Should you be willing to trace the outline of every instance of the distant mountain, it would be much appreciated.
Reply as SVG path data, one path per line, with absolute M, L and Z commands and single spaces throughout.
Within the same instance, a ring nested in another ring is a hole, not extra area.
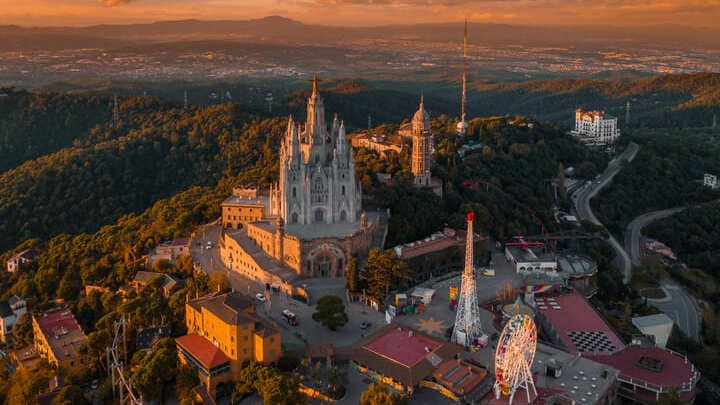
M 75 28 L 71 27 L 36 27 L 0 26 L 0 51 L 55 49 L 65 49 L 99 47 L 103 48 L 135 43 L 214 39 L 253 41 L 277 43 L 332 44 L 379 40 L 402 40 L 414 42 L 458 42 L 461 31 L 460 23 L 448 23 L 367 27 L 343 27 L 311 25 L 276 16 L 259 19 L 207 21 L 195 20 L 167 21 L 143 24 L 101 25 Z M 629 27 L 595 26 L 558 27 L 521 26 L 504 24 L 470 23 L 471 42 L 480 45 L 517 45 L 547 47 L 570 47 L 591 49 L 616 47 L 676 47 L 720 49 L 720 28 L 709 28 L 685 26 L 651 26 Z

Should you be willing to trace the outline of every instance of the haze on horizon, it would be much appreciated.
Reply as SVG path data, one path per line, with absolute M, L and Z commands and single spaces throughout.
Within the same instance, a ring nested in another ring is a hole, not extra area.
M 142 23 L 171 20 L 200 19 L 204 20 L 253 19 L 273 15 L 294 19 L 308 24 L 362 26 L 395 24 L 399 25 L 458 21 L 467 16 L 470 21 L 530 25 L 602 25 L 625 26 L 672 24 L 699 27 L 716 27 L 720 16 L 720 0 L 63 0 L 61 5 L 55 0 L 0 0 L 0 23 L 25 26 L 83 26 L 101 24 Z

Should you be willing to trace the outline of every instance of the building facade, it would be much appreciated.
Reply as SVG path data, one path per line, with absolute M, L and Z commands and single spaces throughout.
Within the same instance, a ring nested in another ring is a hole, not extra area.
M 605 146 L 613 144 L 620 135 L 620 131 L 617 126 L 617 117 L 612 116 L 600 111 L 586 111 L 582 109 L 577 109 L 575 113 L 575 127 L 571 134 L 576 137 L 589 146 Z
M 280 150 L 280 181 L 265 194 L 257 189 L 237 189 L 222 205 L 223 233 L 220 240 L 220 256 L 226 267 L 256 281 L 275 285 L 290 293 L 294 293 L 292 283 L 297 277 L 335 277 L 344 275 L 344 269 L 351 256 L 366 254 L 372 241 L 373 232 L 378 223 L 377 218 L 370 218 L 361 208 L 361 187 L 355 177 L 355 163 L 343 124 L 336 117 L 329 130 L 325 123 L 324 102 L 318 91 L 318 81 L 315 77 L 307 108 L 307 123 L 301 124 L 289 119 L 286 135 Z
M 211 393 L 219 382 L 237 381 L 243 362 L 254 361 L 266 364 L 277 362 L 281 355 L 281 337 L 279 331 L 255 314 L 253 299 L 236 292 L 206 296 L 186 303 L 186 323 L 188 334 L 176 340 L 181 361 L 196 368 L 203 382 Z
M 26 313 L 27 309 L 26 301 L 17 295 L 14 295 L 6 300 L 0 302 L 0 342 L 7 342 L 9 337 L 12 336 L 13 327 L 22 316 Z
M 6 266 L 7 271 L 13 273 L 20 270 L 23 265 L 31 263 L 36 261 L 38 257 L 38 253 L 33 249 L 29 248 L 13 256 L 7 261 Z
M 424 101 L 421 97 L 419 108 L 414 115 L 411 122 L 412 128 L 412 147 L 411 168 L 415 184 L 424 187 L 431 187 L 431 170 L 432 162 L 431 158 L 432 142 L 432 137 L 430 119 L 428 114 L 424 108 Z
M 34 315 L 32 319 L 34 338 L 34 349 L 40 356 L 44 358 L 54 367 L 66 370 L 75 370 L 85 366 L 85 360 L 77 350 L 87 339 L 82 329 L 68 308 L 57 308 L 43 313 Z

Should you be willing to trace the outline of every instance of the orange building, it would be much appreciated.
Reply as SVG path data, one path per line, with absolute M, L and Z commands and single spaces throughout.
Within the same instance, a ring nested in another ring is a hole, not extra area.
M 41 314 L 34 315 L 32 319 L 34 338 L 34 350 L 42 357 L 46 359 L 52 366 L 66 370 L 76 369 L 85 365 L 82 357 L 78 352 L 78 348 L 88 339 L 68 308 L 57 308 Z
M 189 334 L 176 339 L 180 361 L 196 368 L 203 383 L 209 392 L 213 392 L 218 383 L 236 380 L 244 362 L 255 361 L 267 364 L 276 362 L 281 355 L 281 336 L 277 329 L 254 313 L 254 300 L 237 292 L 218 295 L 211 295 L 190 301 L 186 305 L 186 323 Z

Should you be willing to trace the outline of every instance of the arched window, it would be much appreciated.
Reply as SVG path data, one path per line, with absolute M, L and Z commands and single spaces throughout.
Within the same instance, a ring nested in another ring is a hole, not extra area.
M 292 197 L 295 198 L 297 197 L 296 187 L 293 187 L 292 190 Z
M 345 185 L 342 185 L 341 188 L 341 195 L 344 196 L 345 196 L 346 192 Z
M 340 219 L 343 223 L 344 222 L 347 220 L 347 215 L 345 210 L 342 210 L 340 214 Z
M 291 223 L 293 224 L 297 224 L 298 222 L 298 214 L 295 212 L 294 211 L 291 215 Z
M 320 223 L 324 222 L 324 211 L 321 209 L 316 209 L 314 215 L 315 221 L 316 223 Z

